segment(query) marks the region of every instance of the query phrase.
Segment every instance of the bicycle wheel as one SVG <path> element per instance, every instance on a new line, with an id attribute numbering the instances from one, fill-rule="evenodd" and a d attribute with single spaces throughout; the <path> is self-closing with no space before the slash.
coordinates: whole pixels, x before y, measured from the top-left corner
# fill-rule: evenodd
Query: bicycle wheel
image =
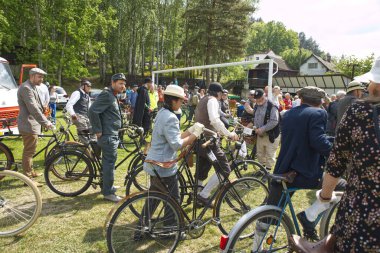
<path id="1" fill-rule="evenodd" d="M 83 153 L 72 150 L 67 151 L 62 151 L 52 156 L 50 160 L 46 164 L 44 174 L 46 183 L 51 190 L 57 194 L 63 196 L 76 196 L 82 193 L 88 189 L 92 182 L 94 178 L 94 173 L 92 165 L 90 160 Z"/>
<path id="2" fill-rule="evenodd" d="M 339 202 L 337 202 L 330 206 L 330 208 L 326 210 L 324 214 L 320 223 L 319 231 L 320 233 L 320 238 L 323 238 L 330 234 L 330 230 L 331 228 L 334 223 L 336 214 L 338 207 Z"/>
<path id="3" fill-rule="evenodd" d="M 136 192 L 145 191 L 149 189 L 150 181 L 150 176 L 143 170 L 143 166 L 139 165 L 133 172 L 127 176 L 126 187 L 126 196 L 127 196 Z M 179 184 L 180 198 L 180 203 L 182 203 L 185 195 L 189 195 L 187 192 L 186 182 L 185 180 L 181 174 L 179 174 L 178 177 Z"/>
<path id="4" fill-rule="evenodd" d="M 255 178 L 249 177 L 246 177 L 239 179 L 228 185 L 224 189 L 217 200 L 215 208 L 215 217 L 220 219 L 218 226 L 220 230 L 223 234 L 228 234 L 237 221 L 245 214 L 251 210 L 263 204 L 265 200 L 268 195 L 268 188 L 259 180 Z"/>
<path id="5" fill-rule="evenodd" d="M 181 231 L 181 224 L 183 224 L 183 218 L 178 210 L 179 206 L 168 196 L 158 192 L 142 192 L 126 200 L 116 211 L 107 225 L 107 244 L 109 252 L 116 253 L 123 252 L 174 252 L 175 249 L 180 239 Z M 140 215 L 136 216 L 130 210 L 137 210 Z"/>
<path id="6" fill-rule="evenodd" d="M 253 177 L 263 181 L 268 173 L 268 171 L 258 162 L 251 160 L 245 160 L 238 162 L 233 169 L 235 173 L 238 178 L 245 177 Z"/>
<path id="7" fill-rule="evenodd" d="M 23 232 L 33 225 L 41 213 L 42 205 L 42 197 L 36 185 L 27 177 L 20 173 L 8 170 L 0 171 L 0 237 L 11 236 L 19 234 Z"/>
<path id="8" fill-rule="evenodd" d="M 238 230 L 233 236 L 233 238 L 229 238 L 230 241 L 229 246 L 226 252 L 278 252 L 288 252 L 288 239 L 290 235 L 295 233 L 291 220 L 286 216 L 281 216 L 281 212 L 276 210 L 265 210 L 254 215 L 247 220 Z"/>
<path id="9" fill-rule="evenodd" d="M 149 176 L 143 169 L 142 165 L 141 165 L 133 169 L 129 175 L 127 175 L 126 182 L 126 196 L 131 194 L 137 192 L 148 190 L 150 182 Z"/>
<path id="10" fill-rule="evenodd" d="M 12 152 L 4 143 L 0 142 L 0 169 L 5 169 L 10 170 L 12 165 L 13 163 L 14 165 L 14 157 Z"/>

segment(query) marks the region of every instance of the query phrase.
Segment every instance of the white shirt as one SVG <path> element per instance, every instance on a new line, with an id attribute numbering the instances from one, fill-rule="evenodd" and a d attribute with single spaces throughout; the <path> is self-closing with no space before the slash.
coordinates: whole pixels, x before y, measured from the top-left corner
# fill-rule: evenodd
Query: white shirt
<path id="1" fill-rule="evenodd" d="M 50 99 L 50 96 L 48 88 L 45 84 L 41 83 L 38 87 L 38 85 L 36 86 L 38 94 L 40 98 L 41 102 L 44 107 L 47 107 L 49 103 Z"/>
<path id="2" fill-rule="evenodd" d="M 68 113 L 72 116 L 76 114 L 73 107 L 77 102 L 80 98 L 80 94 L 78 90 L 75 90 L 71 95 L 69 100 L 66 105 L 66 109 Z M 84 95 L 85 93 L 82 89 L 79 89 Z M 91 104 L 91 99 L 89 102 L 89 108 Z"/>
<path id="3" fill-rule="evenodd" d="M 219 109 L 219 105 L 218 100 L 214 97 L 212 97 L 212 98 L 208 100 L 207 107 L 208 114 L 210 122 L 210 123 L 215 129 L 215 130 L 223 135 L 228 136 L 230 136 L 231 133 L 226 129 L 223 123 L 220 119 Z"/>

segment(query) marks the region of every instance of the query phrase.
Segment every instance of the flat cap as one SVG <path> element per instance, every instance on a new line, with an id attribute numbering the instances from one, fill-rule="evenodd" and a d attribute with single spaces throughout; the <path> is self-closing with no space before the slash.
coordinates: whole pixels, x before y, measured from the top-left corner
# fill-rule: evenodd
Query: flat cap
<path id="1" fill-rule="evenodd" d="M 305 97 L 319 99 L 325 98 L 327 94 L 326 93 L 323 89 L 313 86 L 307 86 L 298 90 L 297 92 L 300 97 Z"/>
<path id="2" fill-rule="evenodd" d="M 39 68 L 33 68 L 29 70 L 29 75 L 37 74 L 46 75 L 48 74 L 43 70 Z"/>
<path id="3" fill-rule="evenodd" d="M 116 73 L 118 74 L 114 74 L 111 78 L 112 81 L 122 80 L 126 81 L 127 80 L 124 74 L 125 73 Z"/>

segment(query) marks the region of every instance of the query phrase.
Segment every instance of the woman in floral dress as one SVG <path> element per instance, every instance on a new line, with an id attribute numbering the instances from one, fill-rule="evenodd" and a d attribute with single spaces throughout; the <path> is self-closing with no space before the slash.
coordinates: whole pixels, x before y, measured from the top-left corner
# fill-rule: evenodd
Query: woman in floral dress
<path id="1" fill-rule="evenodd" d="M 332 196 L 333 186 L 337 179 L 343 175 L 347 169 L 347 165 L 352 161 L 352 168 L 349 174 L 345 193 L 340 202 L 336 216 L 336 220 L 331 232 L 336 237 L 335 252 L 345 252 L 349 253 L 354 252 L 380 252 L 380 127 L 380 56 L 372 69 L 369 77 L 370 83 L 368 87 L 369 97 L 365 100 L 352 105 L 347 111 L 340 124 L 333 149 L 330 155 L 322 191 L 319 198 L 326 201 Z"/>

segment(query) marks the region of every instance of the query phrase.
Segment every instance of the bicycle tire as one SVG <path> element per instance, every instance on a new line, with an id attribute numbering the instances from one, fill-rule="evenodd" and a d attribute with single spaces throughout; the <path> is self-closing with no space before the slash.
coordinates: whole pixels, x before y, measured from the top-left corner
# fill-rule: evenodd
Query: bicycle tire
<path id="1" fill-rule="evenodd" d="M 238 178 L 245 177 L 253 177 L 265 182 L 268 172 L 263 165 L 256 161 L 250 160 L 244 160 L 239 162 L 238 162 L 233 169 L 235 173 L 235 174 Z"/>
<path id="2" fill-rule="evenodd" d="M 180 239 L 183 221 L 183 217 L 177 209 L 179 208 L 178 204 L 166 195 L 159 192 L 141 192 L 128 198 L 115 212 L 107 224 L 106 236 L 107 240 L 107 245 L 109 252 L 113 253 L 126 252 L 174 252 Z M 137 216 L 129 212 L 133 209 L 145 214 Z M 157 208 L 153 209 L 152 215 L 148 207 L 150 205 L 158 204 Z M 171 218 L 172 224 L 163 224 Z M 164 217 L 164 209 L 170 214 Z M 117 241 L 120 237 L 121 242 Z"/>
<path id="3" fill-rule="evenodd" d="M 12 166 L 13 163 L 14 165 L 14 157 L 12 152 L 7 145 L 1 142 L 0 143 L 0 169 L 3 169 L 10 170 Z"/>
<path id="4" fill-rule="evenodd" d="M 8 170 L 2 170 L 0 173 L 0 237 L 12 236 L 17 235 L 25 231 L 35 223 L 41 212 L 42 206 L 42 199 L 41 194 L 34 182 L 23 174 Z"/>
<path id="5" fill-rule="evenodd" d="M 133 173 L 128 176 L 127 175 L 126 188 L 126 196 L 130 195 L 134 193 L 143 191 L 147 191 L 150 183 L 150 176 L 143 170 L 143 166 L 141 165 L 133 171 Z M 184 197 L 186 194 L 186 184 L 185 180 L 181 174 L 178 175 L 178 176 L 180 196 L 180 204 L 182 204 L 184 199 Z M 135 215 L 138 215 L 138 212 L 134 212 Z"/>
<path id="6" fill-rule="evenodd" d="M 227 235 L 234 225 L 244 214 L 257 207 L 263 205 L 264 202 L 269 193 L 268 189 L 264 183 L 257 179 L 252 177 L 243 177 L 229 184 L 223 189 L 216 202 L 215 209 L 215 217 L 219 219 L 218 227 L 223 234 Z"/>
<path id="7" fill-rule="evenodd" d="M 65 150 L 67 151 L 62 151 L 52 156 L 46 164 L 44 174 L 46 183 L 51 190 L 57 194 L 63 196 L 67 197 L 71 197 L 79 195 L 86 191 L 90 186 L 95 176 L 91 161 L 83 153 L 73 150 Z M 56 176 L 58 172 L 59 176 Z M 75 188 L 74 190 L 71 188 Z"/>
<path id="8" fill-rule="evenodd" d="M 266 210 L 258 213 L 249 218 L 247 221 L 240 225 L 240 227 L 230 240 L 228 248 L 226 248 L 224 252 L 243 252 L 249 248 L 248 252 L 288 252 L 288 238 L 295 233 L 294 227 L 290 219 L 287 215 L 281 216 L 281 211 L 273 209 L 271 210 Z M 255 233 L 258 226 L 265 227 L 265 232 L 262 236 L 262 240 L 259 239 Z M 274 224 L 278 224 L 279 219 L 284 230 L 280 230 L 280 227 L 274 226 Z M 255 240 L 259 245 L 259 249 L 254 246 Z M 279 248 L 273 248 L 273 242 L 276 246 Z M 268 230 L 271 229 L 271 231 L 268 237 Z M 273 227 L 276 230 L 272 233 Z M 284 246 L 277 245 L 277 243 L 283 245 Z"/>
<path id="9" fill-rule="evenodd" d="M 336 202 L 338 203 L 334 203 L 329 209 L 328 208 L 325 212 L 320 223 L 319 231 L 320 237 L 321 238 L 323 238 L 329 235 L 330 230 L 332 223 L 334 223 L 337 209 L 339 202 Z"/>

